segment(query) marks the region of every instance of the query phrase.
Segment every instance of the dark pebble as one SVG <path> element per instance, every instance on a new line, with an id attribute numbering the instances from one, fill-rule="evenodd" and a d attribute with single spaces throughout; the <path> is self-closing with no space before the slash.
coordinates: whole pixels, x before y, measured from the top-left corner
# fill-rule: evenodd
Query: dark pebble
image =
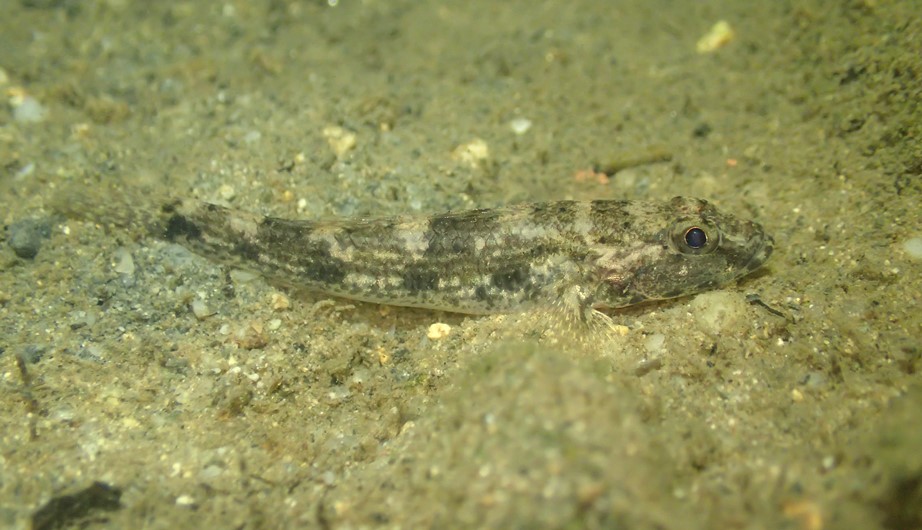
<path id="1" fill-rule="evenodd" d="M 694 138 L 705 138 L 709 136 L 712 131 L 711 125 L 707 123 L 701 123 L 694 128 L 692 133 Z"/>
<path id="2" fill-rule="evenodd" d="M 41 247 L 42 241 L 49 238 L 51 234 L 52 224 L 50 218 L 42 218 L 40 219 L 27 219 L 13 223 L 7 228 L 9 245 L 18 257 L 25 259 L 33 259 L 38 253 Z"/>
<path id="3" fill-rule="evenodd" d="M 38 363 L 47 351 L 46 347 L 39 345 L 26 345 L 23 349 L 21 355 L 24 361 L 30 364 Z"/>

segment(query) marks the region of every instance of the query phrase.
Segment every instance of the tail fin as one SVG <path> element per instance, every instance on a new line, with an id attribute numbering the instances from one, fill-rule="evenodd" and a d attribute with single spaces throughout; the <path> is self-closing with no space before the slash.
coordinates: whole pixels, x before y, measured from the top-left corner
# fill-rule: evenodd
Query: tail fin
<path id="1" fill-rule="evenodd" d="M 49 209 L 68 218 L 93 222 L 107 229 L 116 228 L 127 231 L 137 238 L 153 236 L 162 237 L 166 229 L 166 218 L 163 209 L 172 203 L 168 198 L 155 195 L 142 193 L 138 190 L 127 192 L 119 188 L 92 187 L 75 184 L 57 190 L 46 204 Z"/>

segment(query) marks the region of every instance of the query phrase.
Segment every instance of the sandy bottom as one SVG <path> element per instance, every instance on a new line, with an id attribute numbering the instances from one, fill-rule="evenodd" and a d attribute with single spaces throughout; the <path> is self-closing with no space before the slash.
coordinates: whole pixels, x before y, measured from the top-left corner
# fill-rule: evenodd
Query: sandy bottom
<path id="1" fill-rule="evenodd" d="M 0 261 L 0 522 L 3 528 L 678 528 L 909 528 L 922 526 L 922 338 L 922 23 L 915 0 L 837 2 L 495 1 L 184 2 L 9 0 L 0 20 L 0 215 L 5 226 Z M 716 292 L 612 313 L 624 334 L 557 334 L 540 314 L 473 317 L 330 300 L 223 268 L 130 224 L 64 219 L 50 207 L 75 189 L 129 205 L 143 218 L 154 196 L 194 197 L 291 219 L 422 213 L 555 199 L 704 197 L 741 216 L 757 219 L 774 235 L 775 253 L 764 270 Z M 701 54 L 696 44 L 721 19 L 732 29 Z M 596 170 L 610 164 L 622 168 L 609 177 Z"/>

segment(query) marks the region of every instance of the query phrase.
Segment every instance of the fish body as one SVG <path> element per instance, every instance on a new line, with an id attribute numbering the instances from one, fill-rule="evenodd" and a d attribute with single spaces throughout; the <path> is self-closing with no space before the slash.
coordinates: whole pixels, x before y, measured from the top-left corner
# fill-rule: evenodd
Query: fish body
<path id="1" fill-rule="evenodd" d="M 759 224 L 721 212 L 704 200 L 678 197 L 664 202 L 613 200 L 547 202 L 422 216 L 404 216 L 323 221 L 293 220 L 262 216 L 192 200 L 175 201 L 163 208 L 163 236 L 215 261 L 262 274 L 272 280 L 327 295 L 373 303 L 424 308 L 471 314 L 493 314 L 563 306 L 580 315 L 604 308 L 619 308 L 650 300 L 674 298 L 718 288 L 759 268 L 770 257 L 774 242 Z"/>

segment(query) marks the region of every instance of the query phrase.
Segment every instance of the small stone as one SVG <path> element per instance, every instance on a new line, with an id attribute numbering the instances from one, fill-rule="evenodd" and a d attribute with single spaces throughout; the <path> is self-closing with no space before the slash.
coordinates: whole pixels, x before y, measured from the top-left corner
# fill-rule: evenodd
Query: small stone
<path id="1" fill-rule="evenodd" d="M 349 397 L 350 397 L 351 393 L 349 389 L 343 385 L 335 385 L 329 390 L 327 394 L 327 398 L 333 403 L 340 402 Z"/>
<path id="2" fill-rule="evenodd" d="M 48 111 L 43 107 L 39 101 L 19 88 L 13 88 L 8 91 L 10 95 L 9 102 L 13 110 L 13 116 L 15 121 L 22 123 L 35 123 L 43 121 Z"/>
<path id="3" fill-rule="evenodd" d="M 31 344 L 24 347 L 20 356 L 27 364 L 34 364 L 39 362 L 47 351 L 46 347 L 39 345 Z"/>
<path id="4" fill-rule="evenodd" d="M 29 162 L 14 173 L 13 180 L 16 181 L 21 181 L 29 177 L 34 174 L 36 167 L 35 162 Z"/>
<path id="5" fill-rule="evenodd" d="M 382 348 L 376 352 L 378 359 L 379 365 L 384 366 L 388 364 L 391 358 L 390 354 Z"/>
<path id="6" fill-rule="evenodd" d="M 205 467 L 200 473 L 199 478 L 203 480 L 212 480 L 218 478 L 222 475 L 224 471 L 222 467 L 214 464 L 212 464 Z"/>
<path id="7" fill-rule="evenodd" d="M 187 508 L 194 507 L 196 503 L 195 499 L 189 495 L 184 494 L 178 496 L 175 501 L 175 504 L 178 506 Z"/>
<path id="8" fill-rule="evenodd" d="M 204 300 L 200 299 L 196 299 L 191 302 L 190 307 L 195 317 L 199 320 L 203 320 L 215 314 L 215 311 L 210 308 Z"/>
<path id="9" fill-rule="evenodd" d="M 646 337 L 644 343 L 644 347 L 647 352 L 651 354 L 658 354 L 663 352 L 666 336 L 663 334 L 655 333 Z"/>
<path id="10" fill-rule="evenodd" d="M 727 21 L 721 20 L 712 26 L 712 28 L 703 36 L 699 40 L 696 45 L 696 51 L 700 54 L 711 53 L 731 42 L 735 37 L 735 32 Z"/>
<path id="11" fill-rule="evenodd" d="M 238 331 L 235 335 L 234 340 L 239 347 L 246 350 L 261 349 L 268 345 L 268 340 L 264 332 L 264 328 L 262 324 L 258 322 L 254 322 L 245 328 Z"/>
<path id="12" fill-rule="evenodd" d="M 370 378 L 370 373 L 367 369 L 363 368 L 357 368 L 353 373 L 348 382 L 350 388 L 357 391 L 361 391 L 362 387 L 365 386 Z"/>
<path id="13" fill-rule="evenodd" d="M 450 334 L 451 330 L 451 325 L 444 323 L 435 323 L 430 325 L 428 329 L 427 336 L 430 340 L 440 340 L 446 337 Z"/>
<path id="14" fill-rule="evenodd" d="M 732 333 L 739 328 L 745 325 L 746 306 L 744 297 L 738 294 L 725 291 L 716 291 L 699 294 L 689 304 L 695 319 L 695 322 L 700 330 L 710 335 L 715 336 L 725 333 Z"/>
<path id="15" fill-rule="evenodd" d="M 272 294 L 270 297 L 271 308 L 275 311 L 283 311 L 289 309 L 290 305 L 289 299 L 286 295 L 277 292 Z"/>
<path id="16" fill-rule="evenodd" d="M 104 363 L 107 356 L 106 350 L 100 345 L 90 343 L 79 349 L 76 353 L 77 358 L 98 363 Z"/>
<path id="17" fill-rule="evenodd" d="M 27 219 L 11 224 L 8 228 L 9 245 L 17 256 L 24 259 L 32 259 L 36 257 L 41 247 L 42 240 L 49 238 L 51 234 L 51 223 L 49 219 L 44 218 L 42 219 Z"/>
<path id="18" fill-rule="evenodd" d="M 822 388 L 826 386 L 827 380 L 826 375 L 821 372 L 817 371 L 813 371 L 808 373 L 804 379 L 804 386 L 811 390 L 817 390 Z"/>
<path id="19" fill-rule="evenodd" d="M 509 122 L 510 127 L 516 135 L 523 135 L 531 128 L 532 124 L 531 120 L 523 117 L 519 117 L 514 119 Z"/>
<path id="20" fill-rule="evenodd" d="M 86 311 L 76 310 L 71 313 L 70 318 L 70 328 L 73 330 L 81 329 L 87 327 L 91 327 L 97 322 L 96 316 L 91 313 L 87 313 Z"/>
<path id="21" fill-rule="evenodd" d="M 135 271 L 135 266 L 131 252 L 124 248 L 120 248 L 115 251 L 115 255 L 114 255 L 116 262 L 113 270 L 117 273 L 128 276 L 132 276 Z"/>
<path id="22" fill-rule="evenodd" d="M 224 184 L 219 187 L 218 192 L 218 196 L 224 201 L 230 201 L 236 196 L 236 192 L 233 186 L 228 184 Z"/>
<path id="23" fill-rule="evenodd" d="M 233 269 L 229 274 L 233 282 L 242 284 L 250 282 L 254 280 L 259 277 L 259 275 L 250 271 L 246 271 L 239 269 Z"/>
<path id="24" fill-rule="evenodd" d="M 322 133 L 335 155 L 340 158 L 355 147 L 357 143 L 357 135 L 353 132 L 345 129 L 339 126 L 328 126 L 323 129 Z"/>
<path id="25" fill-rule="evenodd" d="M 473 168 L 478 168 L 483 162 L 489 158 L 489 146 L 485 141 L 479 138 L 476 138 L 468 142 L 460 145 L 455 148 L 452 153 L 452 158 L 461 162 Z"/>
<path id="26" fill-rule="evenodd" d="M 913 237 L 904 241 L 902 246 L 907 255 L 914 260 L 922 260 L 922 237 Z"/>

